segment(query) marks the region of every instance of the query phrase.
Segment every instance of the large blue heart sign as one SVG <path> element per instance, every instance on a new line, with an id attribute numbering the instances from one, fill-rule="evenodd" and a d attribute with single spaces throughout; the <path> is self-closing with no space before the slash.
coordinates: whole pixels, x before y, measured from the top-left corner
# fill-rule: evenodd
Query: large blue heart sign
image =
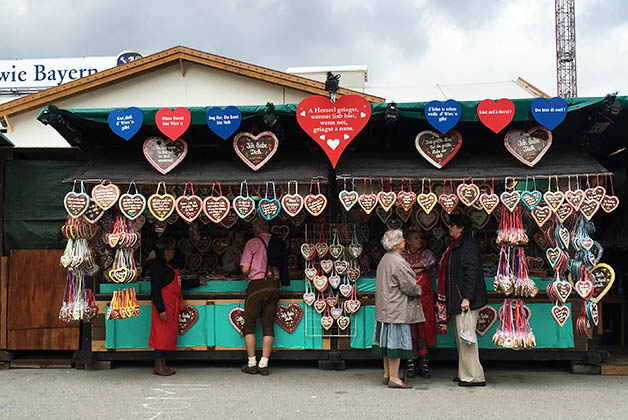
<path id="1" fill-rule="evenodd" d="M 206 117 L 207 124 L 212 131 L 220 137 L 225 140 L 235 133 L 241 124 L 242 116 L 240 110 L 234 106 L 227 106 L 224 110 L 219 107 L 214 107 L 208 110 Z"/>
<path id="2" fill-rule="evenodd" d="M 538 98 L 532 101 L 531 106 L 531 112 L 538 123 L 550 130 L 552 130 L 560 124 L 566 118 L 568 105 L 561 97 L 554 97 L 548 100 L 544 98 Z"/>
<path id="3" fill-rule="evenodd" d="M 435 100 L 428 103 L 424 109 L 424 113 L 427 120 L 432 126 L 443 134 L 447 133 L 450 130 L 457 124 L 461 117 L 461 105 L 456 101 L 451 99 L 444 102 Z"/>
<path id="4" fill-rule="evenodd" d="M 112 131 L 117 135 L 128 141 L 132 137 L 139 131 L 143 123 L 143 114 L 140 108 L 134 107 L 130 107 L 125 110 L 121 109 L 115 109 L 108 114 L 108 123 Z"/>

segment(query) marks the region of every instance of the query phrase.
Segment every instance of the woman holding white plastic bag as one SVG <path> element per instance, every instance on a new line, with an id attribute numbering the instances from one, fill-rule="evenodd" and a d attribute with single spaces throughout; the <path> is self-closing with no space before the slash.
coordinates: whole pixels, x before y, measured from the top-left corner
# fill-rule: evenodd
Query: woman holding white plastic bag
<path id="1" fill-rule="evenodd" d="M 484 280 L 481 256 L 479 247 L 471 235 L 471 221 L 467 216 L 460 214 L 452 214 L 450 218 L 449 233 L 453 240 L 443 255 L 441 263 L 438 285 L 437 313 L 439 325 L 439 332 L 445 334 L 447 327 L 447 318 L 453 317 L 454 330 L 459 358 L 458 369 L 458 377 L 454 379 L 462 387 L 476 386 L 486 386 L 484 372 L 479 360 L 479 353 L 475 329 L 480 309 L 488 303 L 486 286 Z"/>

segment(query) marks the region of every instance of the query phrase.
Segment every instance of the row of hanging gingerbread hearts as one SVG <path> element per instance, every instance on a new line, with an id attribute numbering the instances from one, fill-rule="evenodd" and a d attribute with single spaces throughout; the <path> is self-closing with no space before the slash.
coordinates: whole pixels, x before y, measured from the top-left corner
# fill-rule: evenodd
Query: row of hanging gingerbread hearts
<path id="1" fill-rule="evenodd" d="M 480 187 L 473 183 L 460 183 L 456 190 L 456 194 L 443 192 L 438 197 L 434 192 L 416 194 L 412 191 L 382 191 L 368 194 L 365 192 L 359 195 L 357 191 L 342 190 L 339 194 L 340 203 L 348 211 L 357 204 L 368 214 L 379 204 L 387 213 L 395 204 L 407 211 L 416 203 L 428 214 L 433 210 L 437 203 L 441 205 L 444 210 L 451 213 L 459 201 L 469 207 L 477 203 L 489 214 L 496 209 L 500 201 L 508 210 L 513 211 L 521 200 L 530 211 L 534 211 L 543 200 L 549 206 L 541 206 L 533 216 L 538 225 L 542 226 L 552 213 L 556 213 L 562 223 L 574 211 L 580 210 L 589 221 L 600 207 L 609 214 L 619 206 L 619 198 L 614 195 L 608 195 L 605 188 L 601 186 L 593 187 L 583 190 L 569 190 L 564 193 L 559 190 L 542 193 L 538 190 L 519 192 L 514 190 L 502 192 L 499 196 L 495 193 L 481 192 Z"/>
<path id="2" fill-rule="evenodd" d="M 66 194 L 64 204 L 69 214 L 74 218 L 78 218 L 90 210 L 90 222 L 94 223 L 100 219 L 106 210 L 110 208 L 117 202 L 122 213 L 130 220 L 134 220 L 141 215 L 147 206 L 152 215 L 159 221 L 165 221 L 175 210 L 186 221 L 190 223 L 198 217 L 202 211 L 213 223 L 220 223 L 227 215 L 232 205 L 237 215 L 244 220 L 256 209 L 254 198 L 241 195 L 235 197 L 232 204 L 226 196 L 210 196 L 203 199 L 197 195 L 183 195 L 177 198 L 167 192 L 163 182 L 158 185 L 157 191 L 147 199 L 136 190 L 131 194 L 131 186 L 127 193 L 120 195 L 119 187 L 106 180 L 92 188 L 92 200 L 95 205 L 90 209 L 90 198 L 84 191 L 80 192 L 74 190 Z M 327 199 L 319 190 L 318 194 L 309 194 L 304 197 L 297 193 L 284 195 L 281 200 L 265 198 L 260 199 L 257 208 L 260 214 L 267 220 L 271 220 L 277 216 L 282 208 L 289 216 L 294 217 L 304 208 L 313 216 L 319 216 L 327 206 Z M 163 185 L 164 192 L 160 194 L 159 189 Z"/>

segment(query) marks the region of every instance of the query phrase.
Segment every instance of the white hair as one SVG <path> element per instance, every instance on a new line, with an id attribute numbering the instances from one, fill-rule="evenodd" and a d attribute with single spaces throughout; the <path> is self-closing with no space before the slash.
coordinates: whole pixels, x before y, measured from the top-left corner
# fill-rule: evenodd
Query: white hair
<path id="1" fill-rule="evenodd" d="M 384 249 L 389 252 L 395 249 L 402 241 L 403 237 L 403 233 L 401 229 L 391 229 L 386 231 L 381 239 L 381 243 Z"/>

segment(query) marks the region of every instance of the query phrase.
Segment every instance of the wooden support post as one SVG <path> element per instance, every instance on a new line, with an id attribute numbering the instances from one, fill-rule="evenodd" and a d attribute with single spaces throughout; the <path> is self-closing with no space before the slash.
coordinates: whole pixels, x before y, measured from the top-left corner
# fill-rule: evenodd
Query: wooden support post
<path id="1" fill-rule="evenodd" d="M 180 57 L 179 60 L 179 64 L 181 71 L 182 77 L 185 77 L 185 70 L 184 66 L 183 61 Z"/>
<path id="2" fill-rule="evenodd" d="M 7 349 L 7 316 L 8 294 L 8 265 L 9 261 L 8 257 L 2 257 L 0 265 L 0 349 Z"/>
<path id="3" fill-rule="evenodd" d="M 9 119 L 8 115 L 5 115 L 1 118 L 3 118 L 6 124 L 8 132 L 11 133 L 13 132 L 13 129 Z"/>

